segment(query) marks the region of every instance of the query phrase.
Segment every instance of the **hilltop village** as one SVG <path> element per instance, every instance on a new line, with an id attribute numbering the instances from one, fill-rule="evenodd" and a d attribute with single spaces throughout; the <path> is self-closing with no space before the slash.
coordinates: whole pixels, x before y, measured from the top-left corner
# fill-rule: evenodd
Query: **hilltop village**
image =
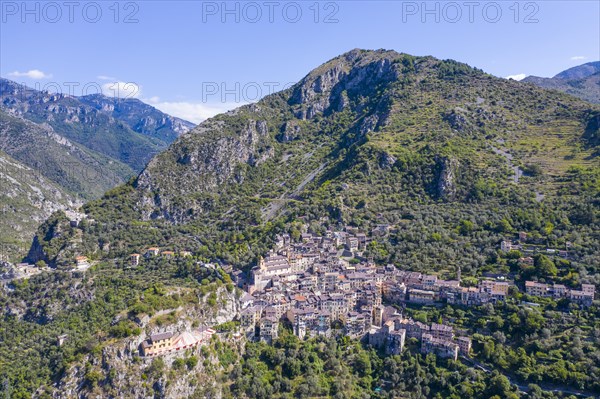
<path id="1" fill-rule="evenodd" d="M 504 301 L 513 293 L 520 291 L 507 275 L 493 275 L 463 285 L 460 268 L 456 269 L 454 280 L 444 280 L 435 275 L 403 270 L 391 264 L 378 266 L 373 260 L 363 256 L 372 238 L 386 236 L 392 227 L 388 225 L 377 225 L 369 235 L 350 227 L 342 231 L 328 231 L 322 236 L 304 232 L 296 241 L 288 234 L 278 235 L 273 249 L 260 258 L 257 265 L 247 274 L 230 266 L 202 263 L 203 267 L 215 269 L 220 267 L 230 275 L 233 282 L 244 291 L 240 299 L 239 330 L 247 339 L 263 341 L 269 343 L 278 338 L 281 323 L 286 323 L 300 340 L 316 336 L 344 336 L 365 341 L 389 354 L 401 354 L 407 339 L 414 338 L 420 342 L 422 352 L 455 359 L 460 355 L 468 356 L 471 349 L 471 339 L 464 332 L 455 330 L 452 326 L 439 323 L 426 324 L 403 315 L 406 305 L 442 305 L 477 306 Z M 146 357 L 167 355 L 206 344 L 216 332 L 213 326 L 182 332 L 164 331 L 150 335 L 140 346 L 140 354 Z M 526 281 L 524 286 L 526 295 L 543 298 L 564 299 L 584 307 L 591 306 L 595 296 L 595 285 L 583 284 L 580 289 L 570 289 L 563 285 Z M 192 257 L 192 252 L 163 250 L 157 247 L 149 247 L 142 253 L 130 254 L 128 264 L 132 267 L 142 266 L 144 260 L 157 257 L 168 259 Z M 528 256 L 519 257 L 519 264 L 533 265 L 533 249 L 527 245 L 526 233 L 520 233 L 518 239 L 501 241 L 499 249 L 505 253 L 518 250 Z M 19 263 L 5 279 L 25 278 L 49 269 Z M 93 265 L 86 256 L 77 256 L 72 269 L 73 273 L 83 273 Z M 545 253 L 568 258 L 568 252 L 547 248 Z"/>
<path id="2" fill-rule="evenodd" d="M 407 303 L 420 304 L 448 303 L 453 305 L 474 306 L 506 300 L 510 287 L 517 288 L 503 276 L 480 280 L 477 286 L 462 287 L 459 268 L 456 280 L 443 280 L 434 275 L 400 270 L 395 265 L 379 266 L 368 259 L 358 261 L 369 242 L 366 234 L 358 232 L 336 232 L 328 231 L 324 237 L 303 233 L 300 242 L 295 242 L 286 234 L 278 236 L 275 248 L 262 257 L 247 277 L 240 272 L 233 273 L 233 279 L 247 292 L 242 298 L 241 326 L 248 338 L 269 342 L 277 338 L 279 322 L 286 321 L 292 325 L 294 334 L 302 339 L 309 336 L 328 336 L 341 333 L 352 338 L 367 340 L 371 345 L 385 349 L 385 353 L 396 354 L 402 351 L 406 338 L 416 338 L 421 341 L 422 353 L 435 353 L 439 356 L 456 359 L 459 354 L 468 355 L 471 345 L 470 337 L 459 335 L 451 326 L 435 323 L 428 325 L 403 316 L 399 309 Z M 595 289 L 594 285 L 584 284 L 581 290 L 570 290 L 561 285 L 550 285 L 527 281 L 526 293 L 531 296 L 566 298 L 583 306 L 592 305 Z M 378 231 L 386 231 L 379 226 Z M 342 328 L 333 329 L 335 325 Z"/>

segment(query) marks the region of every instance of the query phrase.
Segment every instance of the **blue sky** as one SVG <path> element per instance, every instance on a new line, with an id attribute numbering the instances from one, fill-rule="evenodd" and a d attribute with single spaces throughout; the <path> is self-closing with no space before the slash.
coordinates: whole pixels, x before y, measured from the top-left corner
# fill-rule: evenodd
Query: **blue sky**
<path id="1" fill-rule="evenodd" d="M 101 90 L 110 95 L 117 87 L 121 96 L 135 96 L 167 112 L 196 122 L 241 103 L 249 102 L 298 80 L 315 67 L 339 54 L 354 48 L 377 49 L 384 48 L 412 54 L 456 59 L 498 76 L 525 75 L 551 76 L 569 67 L 600 59 L 600 1 L 540 1 L 534 2 L 496 1 L 417 2 L 409 1 L 258 1 L 254 2 L 190 1 L 75 1 L 71 7 L 68 2 L 4 1 L 0 5 L 0 75 L 34 87 L 82 95 L 84 86 L 88 93 Z"/>

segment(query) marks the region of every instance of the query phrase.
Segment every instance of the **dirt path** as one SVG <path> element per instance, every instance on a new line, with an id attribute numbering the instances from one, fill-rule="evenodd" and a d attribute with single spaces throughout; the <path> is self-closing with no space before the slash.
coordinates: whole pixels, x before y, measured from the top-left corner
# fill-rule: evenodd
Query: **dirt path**
<path id="1" fill-rule="evenodd" d="M 503 149 L 499 149 L 493 146 L 491 146 L 491 148 L 495 154 L 503 156 L 506 159 L 509 166 L 513 171 L 513 175 L 512 180 L 516 183 L 518 184 L 519 182 L 520 177 L 522 176 L 523 172 L 519 167 L 514 165 L 512 161 L 513 160 L 513 156 L 505 150 Z"/>
<path id="2" fill-rule="evenodd" d="M 285 205 L 287 201 L 297 199 L 307 184 L 313 181 L 318 174 L 327 166 L 326 162 L 320 165 L 314 170 L 306 176 L 306 177 L 289 195 L 283 194 L 280 198 L 272 200 L 268 206 L 264 208 L 262 213 L 263 219 L 268 220 L 266 221 L 273 219 L 277 214 Z"/>

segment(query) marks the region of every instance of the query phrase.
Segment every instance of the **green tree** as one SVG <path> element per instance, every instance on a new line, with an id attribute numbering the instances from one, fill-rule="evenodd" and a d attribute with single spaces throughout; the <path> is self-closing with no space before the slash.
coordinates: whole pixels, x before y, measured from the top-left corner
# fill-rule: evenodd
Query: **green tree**
<path id="1" fill-rule="evenodd" d="M 540 277 L 557 276 L 558 270 L 554 263 L 550 258 L 542 254 L 538 254 L 534 259 L 534 264 L 536 275 Z"/>
<path id="2" fill-rule="evenodd" d="M 474 223 L 468 220 L 461 220 L 459 224 L 458 230 L 461 235 L 467 235 L 473 232 L 475 228 L 475 227 Z"/>

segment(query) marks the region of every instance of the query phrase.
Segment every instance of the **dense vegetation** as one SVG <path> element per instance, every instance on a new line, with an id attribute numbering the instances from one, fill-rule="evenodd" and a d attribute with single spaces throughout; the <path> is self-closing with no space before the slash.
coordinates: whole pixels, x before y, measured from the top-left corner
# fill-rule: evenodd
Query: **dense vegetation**
<path id="1" fill-rule="evenodd" d="M 456 398 L 524 398 L 533 399 L 571 397 L 567 394 L 545 392 L 535 383 L 524 384 L 518 391 L 503 374 L 495 371 L 489 374 L 463 363 L 420 354 L 415 340 L 409 340 L 408 349 L 400 356 L 383 357 L 374 350 L 347 339 L 332 339 L 314 338 L 302 343 L 288 331 L 271 346 L 263 343 L 247 344 L 242 361 L 234 365 L 229 375 L 233 381 L 230 397 L 243 398 L 300 398 L 321 397 L 344 398 Z M 570 374 L 560 364 L 553 372 Z M 490 352 L 487 347 L 483 352 Z"/>
<path id="2" fill-rule="evenodd" d="M 31 398 L 31 393 L 41 387 L 41 392 L 49 391 L 53 381 L 60 379 L 71 364 L 82 361 L 86 356 L 101 356 L 103 348 L 116 338 L 120 339 L 139 334 L 139 328 L 133 321 L 138 315 L 153 315 L 164 309 L 173 309 L 183 306 L 194 308 L 201 307 L 201 299 L 207 297 L 210 306 L 214 307 L 218 304 L 209 300 L 221 286 L 232 290 L 231 281 L 226 274 L 204 269 L 193 274 L 183 271 L 195 261 L 178 258 L 167 263 L 163 260 L 149 261 L 142 267 L 124 269 L 109 263 L 101 263 L 85 275 L 59 272 L 44 274 L 13 283 L 10 295 L 3 293 L 0 297 L 0 307 L 5 310 L 0 323 L 0 379 L 3 385 L 2 394 L 10 393 L 10 399 Z M 171 324 L 176 320 L 176 314 L 168 313 L 153 322 Z M 67 336 L 65 343 L 59 347 L 57 338 L 63 334 Z"/>

